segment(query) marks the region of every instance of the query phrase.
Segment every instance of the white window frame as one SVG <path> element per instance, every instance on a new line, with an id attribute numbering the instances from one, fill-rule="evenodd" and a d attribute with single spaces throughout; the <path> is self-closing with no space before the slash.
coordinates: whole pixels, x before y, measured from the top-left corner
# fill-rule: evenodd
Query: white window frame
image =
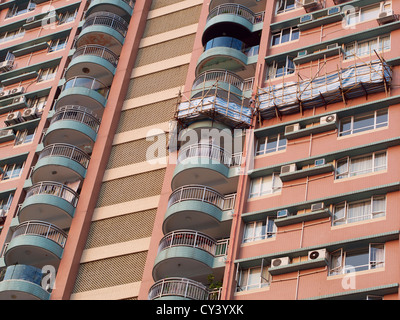
<path id="1" fill-rule="evenodd" d="M 351 202 L 344 201 L 335 205 L 333 209 L 332 224 L 333 226 L 346 224 L 353 223 L 361 221 L 370 220 L 387 215 L 386 214 L 386 199 L 387 201 L 386 195 L 377 195 L 370 198 Z M 368 203 L 369 200 L 370 206 L 370 212 L 358 217 L 352 218 L 348 216 L 350 206 L 364 203 Z M 374 201 L 384 201 L 384 210 L 374 210 Z M 337 219 L 337 213 L 343 210 L 341 216 Z M 356 219 L 356 221 L 350 221 Z"/>
<path id="2" fill-rule="evenodd" d="M 29 12 L 35 10 L 36 6 L 36 3 L 32 1 L 28 1 L 27 3 L 27 7 L 21 10 L 18 9 L 21 8 L 21 4 L 15 3 L 9 10 L 6 15 L 6 19 L 9 18 L 15 17 Z"/>
<path id="3" fill-rule="evenodd" d="M 277 46 L 282 44 L 291 42 L 299 39 L 300 37 L 300 31 L 298 27 L 296 26 L 297 27 L 292 27 L 284 28 L 271 34 L 271 47 Z M 289 40 L 282 42 L 283 34 L 286 31 L 290 30 L 289 36 Z M 275 44 L 274 43 L 274 39 L 277 35 L 279 39 L 279 43 Z M 299 36 L 295 39 L 292 39 L 294 34 L 294 31 L 296 31 L 298 35 Z"/>
<path id="4" fill-rule="evenodd" d="M 388 169 L 387 168 L 388 162 L 387 163 L 388 155 L 387 150 L 384 150 L 358 156 L 352 157 L 347 156 L 336 161 L 335 179 L 338 180 L 361 175 L 368 174 Z M 352 161 L 357 160 L 364 158 L 366 159 L 371 157 L 371 168 L 368 168 L 368 172 L 364 170 L 360 172 L 354 171 L 350 171 Z M 385 153 L 385 164 L 377 166 L 375 164 L 375 160 L 377 156 Z M 338 173 L 339 164 L 346 162 L 346 170 L 340 173 Z"/>
<path id="5" fill-rule="evenodd" d="M 17 131 L 14 145 L 16 146 L 24 144 L 30 143 L 33 141 L 36 134 L 36 133 L 37 127 L 33 128 L 33 133 L 29 133 L 32 132 L 32 129 L 26 129 Z"/>
<path id="6" fill-rule="evenodd" d="M 296 9 L 300 7 L 298 0 L 277 0 L 276 3 L 276 5 L 275 14 L 279 14 L 291 11 Z M 292 1 L 294 2 L 293 7 L 291 7 L 287 8 L 288 4 L 287 3 L 288 1 Z M 281 8 L 283 9 L 280 9 Z"/>
<path id="7" fill-rule="evenodd" d="M 58 65 L 56 66 L 43 69 L 40 70 L 39 75 L 37 82 L 41 82 L 45 81 L 52 80 L 54 79 L 58 70 Z"/>
<path id="8" fill-rule="evenodd" d="M 330 276 L 344 274 L 354 271 L 357 272 L 357 268 L 364 267 L 368 267 L 368 270 L 384 267 L 385 263 L 385 243 L 370 243 L 368 246 L 368 264 L 364 265 L 354 266 L 346 265 L 346 259 L 349 254 L 359 250 L 360 251 L 367 249 L 364 247 L 358 249 L 352 250 L 343 250 L 343 248 L 334 251 L 330 253 L 330 260 L 329 271 L 328 275 Z M 371 255 L 372 257 L 372 249 L 383 250 L 383 256 L 381 260 L 373 261 Z M 339 264 L 337 266 L 333 266 L 333 262 L 332 261 L 334 257 L 338 260 Z"/>
<path id="9" fill-rule="evenodd" d="M 386 35 L 381 35 L 377 37 L 372 38 L 360 41 L 355 41 L 351 43 L 345 45 L 345 51 L 344 58 L 346 59 L 350 59 L 356 57 L 360 57 L 372 55 L 376 56 L 375 55 L 372 46 L 368 44 L 369 49 L 367 53 L 363 54 L 359 51 L 362 44 L 366 43 L 371 43 L 369 42 L 376 41 L 377 43 L 377 47 L 375 50 L 378 52 L 385 52 L 390 50 L 391 48 L 391 35 L 389 34 L 384 34 Z M 389 41 L 387 42 L 385 41 L 388 37 Z M 385 43 L 389 43 L 386 46 Z"/>
<path id="10" fill-rule="evenodd" d="M 345 21 L 347 26 L 354 26 L 360 23 L 361 23 L 377 19 L 380 12 L 392 9 L 392 5 L 391 1 L 382 1 L 382 2 L 375 4 L 370 5 L 359 8 L 353 12 L 352 12 L 346 16 L 345 17 Z M 376 8 L 377 13 L 375 17 L 367 19 L 363 19 L 363 13 L 374 8 Z"/>
<path id="11" fill-rule="evenodd" d="M 63 24 L 71 22 L 75 20 L 78 12 L 78 8 L 75 8 L 74 11 L 67 11 L 59 14 L 58 24 L 60 25 Z"/>
<path id="12" fill-rule="evenodd" d="M 273 63 L 267 66 L 267 74 L 266 72 L 267 79 L 274 79 L 278 78 L 292 74 L 294 74 L 295 70 L 295 65 L 293 61 L 287 56 L 286 55 L 285 61 L 279 62 L 275 61 L 271 62 Z M 284 65 L 283 70 L 284 70 L 282 74 L 276 72 L 280 69 L 280 66 L 282 63 L 283 62 Z"/>
<path id="13" fill-rule="evenodd" d="M 47 102 L 48 96 L 44 96 L 40 97 L 36 97 L 28 101 L 28 106 L 29 104 L 30 108 L 37 108 L 37 109 L 39 113 L 43 111 Z"/>
<path id="14" fill-rule="evenodd" d="M 248 243 L 256 241 L 268 239 L 276 236 L 277 229 L 273 218 L 267 217 L 266 219 L 248 222 L 244 226 L 243 238 L 242 243 Z M 261 232 L 257 235 L 257 229 L 258 231 L 261 225 Z"/>
<path id="15" fill-rule="evenodd" d="M 251 267 L 244 269 L 240 269 L 237 283 L 237 292 L 246 291 L 262 288 L 269 286 L 270 282 L 269 276 L 268 267 L 263 264 L 260 266 Z M 258 278 L 258 283 L 253 283 L 249 282 L 249 280 L 254 278 Z"/>
<path id="16" fill-rule="evenodd" d="M 14 194 L 12 193 L 11 192 L 8 196 L 8 197 L 0 199 L 0 209 L 5 210 L 3 211 L 8 212 L 13 200 Z"/>
<path id="17" fill-rule="evenodd" d="M 25 34 L 25 31 L 22 27 L 16 30 L 12 30 L 5 32 L 2 34 L 0 34 L 0 43 L 1 43 L 13 40 L 18 38 L 22 38 Z"/>
<path id="18" fill-rule="evenodd" d="M 353 116 L 347 117 L 340 119 L 338 134 L 339 138 L 340 137 L 346 136 L 377 129 L 378 128 L 387 127 L 389 123 L 389 113 L 387 108 L 383 108 L 385 109 L 381 109 L 370 112 L 359 114 Z M 374 122 L 373 126 L 368 126 L 356 129 L 354 129 L 354 121 L 356 117 L 359 118 L 366 117 L 371 115 L 371 119 L 373 116 Z M 377 122 L 378 114 L 383 112 L 386 111 L 387 118 L 386 122 L 378 123 Z M 342 131 L 341 127 L 344 121 L 350 119 L 350 129 L 346 130 L 347 131 Z M 365 128 L 367 129 L 362 129 Z"/>
<path id="19" fill-rule="evenodd" d="M 68 41 L 68 37 L 65 37 L 56 39 L 50 41 L 48 51 L 49 53 L 59 51 L 65 49 Z"/>
<path id="20" fill-rule="evenodd" d="M 256 144 L 256 156 L 273 153 L 279 151 L 286 150 L 287 146 L 287 140 L 282 133 L 281 133 L 273 135 L 257 139 Z M 267 149 L 268 140 L 273 138 L 277 138 L 276 143 L 276 147 L 273 149 Z M 261 145 L 264 144 L 264 146 L 263 150 L 258 150 L 260 145 Z M 285 141 L 285 145 L 280 145 L 281 141 Z"/>
<path id="21" fill-rule="evenodd" d="M 3 173 L 1 179 L 3 181 L 11 180 L 12 179 L 19 178 L 23 170 L 25 162 L 21 163 L 6 164 L 3 168 Z M 16 171 L 19 174 L 15 174 Z"/>
<path id="22" fill-rule="evenodd" d="M 250 185 L 249 193 L 249 197 L 250 199 L 279 192 L 282 188 L 282 182 L 280 178 L 278 173 L 274 173 L 271 175 L 265 176 L 252 179 Z M 265 180 L 269 180 L 271 177 L 271 189 L 263 190 L 262 191 L 262 186 L 265 182 Z M 255 193 L 253 189 L 254 188 L 256 183 L 259 186 L 256 186 L 257 190 Z"/>

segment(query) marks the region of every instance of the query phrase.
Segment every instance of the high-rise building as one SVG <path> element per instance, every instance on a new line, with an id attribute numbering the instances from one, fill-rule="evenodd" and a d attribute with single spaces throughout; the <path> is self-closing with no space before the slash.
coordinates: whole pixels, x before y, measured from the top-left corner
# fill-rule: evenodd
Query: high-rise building
<path id="1" fill-rule="evenodd" d="M 164 0 L 20 1 L 0 1 L 0 211 L 3 223 L 0 236 L 1 257 L 0 299 L 102 299 L 109 300 L 140 299 L 239 300 L 254 299 L 399 299 L 398 253 L 400 221 L 396 213 L 400 184 L 397 161 L 400 141 L 396 134 L 399 99 L 397 77 L 400 3 L 396 1 L 358 0 Z"/>

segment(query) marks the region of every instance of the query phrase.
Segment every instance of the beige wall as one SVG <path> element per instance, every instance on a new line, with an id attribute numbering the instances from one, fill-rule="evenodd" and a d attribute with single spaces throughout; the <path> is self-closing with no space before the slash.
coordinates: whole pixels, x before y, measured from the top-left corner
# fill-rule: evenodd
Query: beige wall
<path id="1" fill-rule="evenodd" d="M 93 215 L 87 242 L 81 258 L 79 271 L 71 299 L 136 299 L 138 295 L 163 181 L 166 167 L 165 161 L 150 165 L 146 160 L 146 151 L 151 142 L 145 139 L 150 129 L 168 130 L 168 123 L 173 117 L 178 93 L 185 83 L 202 2 L 198 0 L 154 0 L 148 16 L 143 39 L 141 40 L 135 66 L 132 71 L 128 91 L 122 110 L 119 125 L 114 139 L 110 157 L 104 177 L 96 207 Z"/>

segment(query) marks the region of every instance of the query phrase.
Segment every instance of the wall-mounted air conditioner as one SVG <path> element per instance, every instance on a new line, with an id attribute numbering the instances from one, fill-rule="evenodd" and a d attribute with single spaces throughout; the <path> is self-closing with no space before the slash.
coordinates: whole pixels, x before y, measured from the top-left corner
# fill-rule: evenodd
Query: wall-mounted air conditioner
<path id="1" fill-rule="evenodd" d="M 327 14 L 330 15 L 336 14 L 340 12 L 341 12 L 341 8 L 339 7 L 331 7 L 333 8 L 329 8 Z"/>
<path id="2" fill-rule="evenodd" d="M 311 205 L 311 211 L 313 212 L 317 211 L 322 210 L 326 207 L 325 206 L 323 202 L 319 202 L 321 203 L 316 203 Z"/>
<path id="3" fill-rule="evenodd" d="M 271 267 L 276 267 L 288 265 L 290 262 L 290 258 L 288 257 L 282 257 L 280 258 L 276 258 L 271 260 Z"/>
<path id="4" fill-rule="evenodd" d="M 323 124 L 336 123 L 337 119 L 337 115 L 335 114 L 331 114 L 333 115 L 324 116 L 320 118 L 320 124 Z"/>
<path id="5" fill-rule="evenodd" d="M 24 87 L 16 87 L 18 88 L 11 89 L 9 93 L 10 96 L 16 95 L 24 93 L 25 89 Z"/>
<path id="6" fill-rule="evenodd" d="M 279 173 L 283 174 L 296 171 L 297 169 L 295 162 L 294 164 L 286 165 L 285 165 L 281 167 L 281 172 Z"/>
<path id="7" fill-rule="evenodd" d="M 313 20 L 313 16 L 310 14 L 306 14 L 308 15 L 302 15 L 304 16 L 300 17 L 300 23 L 305 23 Z"/>
<path id="8" fill-rule="evenodd" d="M 0 94 L 0 99 L 8 97 L 9 93 L 10 90 L 3 90 L 5 91 L 1 91 Z"/>
<path id="9" fill-rule="evenodd" d="M 397 19 L 396 15 L 395 15 L 393 10 L 385 10 L 387 11 L 382 11 L 378 14 L 378 18 L 377 19 L 380 24 L 388 23 L 397 20 Z"/>
<path id="10" fill-rule="evenodd" d="M 22 121 L 21 112 L 17 111 L 15 112 L 9 113 L 4 121 L 7 126 L 19 123 Z"/>
<path id="11" fill-rule="evenodd" d="M 308 252 L 308 260 L 315 260 L 323 258 L 327 258 L 327 253 L 326 249 L 320 249 L 318 250 L 312 250 Z"/>
<path id="12" fill-rule="evenodd" d="M 11 60 L 6 60 L 0 63 L 0 72 L 6 72 L 11 70 L 13 66 L 14 62 Z"/>
<path id="13" fill-rule="evenodd" d="M 334 49 L 339 47 L 339 44 L 338 43 L 335 43 L 327 45 L 327 49 L 326 47 L 327 50 Z"/>
<path id="14" fill-rule="evenodd" d="M 300 130 L 300 126 L 299 123 L 297 123 L 295 124 L 289 125 L 285 127 L 285 134 L 291 133 L 296 131 Z"/>
<path id="15" fill-rule="evenodd" d="M 306 50 L 301 50 L 303 51 L 299 51 L 297 55 L 297 57 L 302 57 L 307 55 L 308 53 L 308 51 Z"/>
<path id="16" fill-rule="evenodd" d="M 23 111 L 22 116 L 25 120 L 31 120 L 37 118 L 38 116 L 37 108 L 35 107 L 31 108 L 28 108 Z"/>
<path id="17" fill-rule="evenodd" d="M 314 165 L 316 166 L 320 166 L 325 165 L 325 159 L 323 158 L 319 159 L 318 159 L 314 161 Z"/>
<path id="18" fill-rule="evenodd" d="M 289 213 L 288 209 L 283 209 L 285 210 L 279 210 L 277 213 L 277 218 L 281 218 L 286 217 L 290 214 Z"/>

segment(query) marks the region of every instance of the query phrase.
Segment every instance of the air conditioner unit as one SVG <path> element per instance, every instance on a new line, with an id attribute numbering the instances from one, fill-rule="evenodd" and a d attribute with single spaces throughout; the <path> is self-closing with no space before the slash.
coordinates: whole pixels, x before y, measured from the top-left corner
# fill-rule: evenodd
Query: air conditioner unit
<path id="1" fill-rule="evenodd" d="M 26 23 L 30 23 L 34 21 L 35 21 L 35 16 L 31 16 L 33 17 L 30 17 L 26 19 Z"/>
<path id="2" fill-rule="evenodd" d="M 9 94 L 9 90 L 5 90 L 5 91 L 0 92 L 0 99 L 3 98 L 7 97 Z"/>
<path id="3" fill-rule="evenodd" d="M 320 118 L 320 124 L 336 123 L 337 119 L 337 115 L 335 114 L 331 114 L 333 115 L 324 116 Z"/>
<path id="4" fill-rule="evenodd" d="M 13 66 L 14 62 L 11 60 L 6 60 L 0 63 L 0 72 L 6 72 L 11 70 Z"/>
<path id="5" fill-rule="evenodd" d="M 26 102 L 26 100 L 25 96 L 22 96 L 21 94 L 21 96 L 14 98 L 12 104 L 17 104 Z"/>
<path id="6" fill-rule="evenodd" d="M 288 257 L 283 257 L 281 258 L 276 258 L 271 260 L 271 267 L 276 267 L 288 265 L 290 262 L 290 258 Z"/>
<path id="7" fill-rule="evenodd" d="M 25 89 L 24 87 L 16 87 L 18 88 L 11 89 L 9 93 L 9 95 L 15 95 L 24 93 Z"/>
<path id="8" fill-rule="evenodd" d="M 329 14 L 327 15 L 331 15 L 341 12 L 341 8 L 339 7 L 333 7 L 329 9 L 327 13 Z"/>
<path id="9" fill-rule="evenodd" d="M 297 122 L 296 124 L 289 125 L 285 127 L 285 134 L 291 133 L 296 131 L 300 130 L 300 126 Z"/>
<path id="10" fill-rule="evenodd" d="M 10 113 L 9 113 L 4 121 L 7 126 L 19 123 L 22 121 L 21 115 L 22 114 L 18 111 Z"/>
<path id="11" fill-rule="evenodd" d="M 37 108 L 35 107 L 31 108 L 28 108 L 23 111 L 22 116 L 25 120 L 30 120 L 34 119 L 38 117 L 37 112 Z"/>
<path id="12" fill-rule="evenodd" d="M 289 211 L 286 209 L 282 210 L 279 210 L 277 213 L 277 218 L 281 218 L 286 217 L 289 215 Z"/>
<path id="13" fill-rule="evenodd" d="M 326 207 L 325 206 L 323 202 L 319 202 L 321 203 L 316 203 L 311 205 L 311 211 L 313 212 L 317 211 L 322 210 Z"/>
<path id="14" fill-rule="evenodd" d="M 328 45 L 326 49 L 329 50 L 330 49 L 334 49 L 339 47 L 339 44 L 338 43 L 334 43 L 329 45 Z"/>
<path id="15" fill-rule="evenodd" d="M 319 250 L 313 250 L 308 252 L 308 260 L 315 260 L 323 258 L 327 258 L 327 253 L 326 249 L 321 249 Z"/>
<path id="16" fill-rule="evenodd" d="M 318 4 L 318 0 L 302 0 L 301 3 L 303 7 L 312 7 L 317 5 Z"/>
<path id="17" fill-rule="evenodd" d="M 303 51 L 299 51 L 297 55 L 297 57 L 300 57 L 305 56 L 309 53 L 308 52 L 307 50 L 301 50 Z"/>
<path id="18" fill-rule="evenodd" d="M 325 164 L 325 159 L 321 158 L 323 159 L 318 159 L 314 161 L 314 165 L 316 166 L 320 166 Z"/>
<path id="19" fill-rule="evenodd" d="M 378 16 L 377 20 L 378 20 L 380 24 L 382 24 L 395 21 L 396 19 L 396 15 L 395 15 L 393 10 L 389 10 L 385 11 L 381 11 Z"/>
<path id="20" fill-rule="evenodd" d="M 300 23 L 303 23 L 308 22 L 313 20 L 313 16 L 310 14 L 306 14 L 308 15 L 302 15 L 304 16 L 300 17 Z"/>
<path id="21" fill-rule="evenodd" d="M 296 164 L 291 164 L 289 165 L 285 165 L 281 167 L 281 174 L 292 172 L 296 171 L 297 167 L 296 168 Z"/>
<path id="22" fill-rule="evenodd" d="M 0 209 L 0 219 L 1 217 L 3 221 L 6 215 L 7 211 L 3 209 Z"/>
<path id="23" fill-rule="evenodd" d="M 9 129 L 11 130 L 0 130 L 0 137 L 4 137 L 6 136 L 13 135 L 13 130 Z"/>

